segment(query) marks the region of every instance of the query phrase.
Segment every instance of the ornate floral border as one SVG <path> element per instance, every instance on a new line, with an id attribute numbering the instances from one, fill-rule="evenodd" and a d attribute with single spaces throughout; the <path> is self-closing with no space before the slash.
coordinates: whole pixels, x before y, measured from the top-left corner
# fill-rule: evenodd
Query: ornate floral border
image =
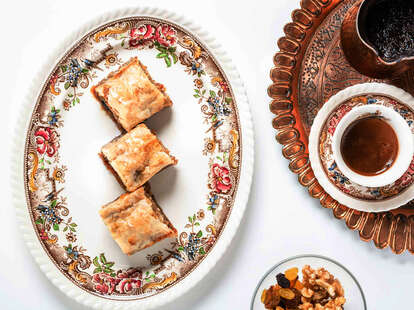
<path id="1" fill-rule="evenodd" d="M 282 155 L 290 161 L 289 167 L 292 172 L 298 175 L 298 182 L 308 189 L 310 195 L 314 198 L 318 199 L 323 207 L 331 209 L 335 218 L 344 220 L 349 229 L 359 231 L 360 238 L 364 241 L 372 241 L 380 250 L 389 246 L 394 253 L 400 254 L 407 250 L 414 254 L 414 215 L 410 206 L 405 206 L 393 211 L 381 213 L 370 213 L 354 210 L 340 204 L 327 194 L 317 181 L 310 165 L 308 154 L 308 132 L 303 123 L 307 118 L 303 115 L 302 107 L 306 106 L 306 102 L 300 102 L 300 95 L 299 84 L 308 81 L 309 95 L 310 100 L 314 99 L 314 93 L 319 85 L 315 85 L 311 80 L 300 80 L 300 73 L 306 52 L 311 52 L 314 60 L 324 59 L 326 45 L 340 29 L 340 23 L 348 9 L 357 0 L 302 0 L 300 8 L 292 12 L 292 21 L 284 27 L 285 36 L 277 40 L 280 51 L 275 54 L 273 59 L 275 67 L 271 69 L 270 74 L 273 84 L 268 87 L 268 94 L 272 100 L 270 104 L 270 110 L 275 115 L 272 124 L 277 131 L 276 140 L 283 145 Z M 316 38 L 316 44 L 319 48 L 309 51 L 308 46 L 315 37 L 316 31 L 325 26 L 323 37 Z M 355 83 L 368 81 L 351 74 L 349 82 Z M 310 66 L 306 74 L 313 77 L 319 72 Z M 334 81 L 329 79 L 325 84 L 333 91 Z M 327 17 L 335 19 L 334 24 L 324 25 Z M 315 115 L 315 110 L 310 116 Z M 313 108 L 318 109 L 317 104 Z M 332 51 L 334 56 L 336 51 Z"/>
<path id="2" fill-rule="evenodd" d="M 162 10 L 147 8 L 137 9 L 133 8 L 120 11 L 115 14 L 110 14 L 96 20 L 83 28 L 80 32 L 73 35 L 63 46 L 58 54 L 62 53 L 77 38 L 81 37 L 85 32 L 106 21 L 121 17 L 139 14 L 161 18 L 167 18 L 171 21 L 184 24 L 189 31 L 198 35 L 214 54 L 215 58 L 217 58 L 230 81 L 237 101 L 242 125 L 242 134 L 244 143 L 243 150 L 244 159 L 241 163 L 242 166 L 239 193 L 236 197 L 235 206 L 239 207 L 233 210 L 231 216 L 226 219 L 226 228 L 219 240 L 215 244 L 214 251 L 208 255 L 199 265 L 196 273 L 191 274 L 173 288 L 157 296 L 157 299 L 147 298 L 128 302 L 125 304 L 119 301 L 103 299 L 97 299 L 92 295 L 88 294 L 72 285 L 56 269 L 41 248 L 30 228 L 30 223 L 26 213 L 22 207 L 23 198 L 20 185 L 15 186 L 16 204 L 16 209 L 18 213 L 18 218 L 21 222 L 25 233 L 24 236 L 32 253 L 41 267 L 57 286 L 68 295 L 87 305 L 109 309 L 115 305 L 122 308 L 125 306 L 129 307 L 133 302 L 135 306 L 146 307 L 151 307 L 162 304 L 178 296 L 190 288 L 205 275 L 208 270 L 215 264 L 226 248 L 234 235 L 239 224 L 247 202 L 251 181 L 253 165 L 253 142 L 252 127 L 246 95 L 237 73 L 231 65 L 228 59 L 224 58 L 225 54 L 208 34 L 204 32 L 200 32 L 200 28 L 183 18 Z M 26 127 L 27 117 L 40 86 L 34 85 L 28 95 L 20 123 L 17 128 L 16 137 L 22 136 L 22 129 Z M 13 179 L 17 184 L 21 184 L 21 177 L 19 171 L 13 171 Z M 18 143 L 16 138 L 16 154 L 20 154 L 22 150 L 22 145 Z M 107 264 L 106 257 L 98 257 L 97 264 Z M 44 69 L 41 74 L 43 76 L 47 75 L 50 69 Z M 20 162 L 15 160 L 16 165 L 21 166 Z M 49 153 L 54 151 L 52 146 Z M 80 102 L 74 101 L 75 105 Z M 68 226 L 75 228 L 77 226 Z M 55 55 L 52 59 L 56 59 Z"/>

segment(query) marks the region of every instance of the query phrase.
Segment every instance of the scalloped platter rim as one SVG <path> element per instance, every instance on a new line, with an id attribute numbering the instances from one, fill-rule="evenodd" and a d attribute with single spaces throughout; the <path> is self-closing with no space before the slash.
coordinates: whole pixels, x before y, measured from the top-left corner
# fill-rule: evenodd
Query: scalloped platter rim
<path id="1" fill-rule="evenodd" d="M 38 76 L 42 84 L 34 82 L 28 93 L 16 131 L 15 148 L 12 172 L 16 211 L 25 241 L 36 261 L 50 280 L 68 296 L 87 306 L 106 309 L 152 308 L 167 303 L 190 289 L 216 264 L 235 235 L 246 207 L 253 173 L 253 131 L 248 103 L 243 85 L 236 70 L 214 39 L 192 22 L 171 12 L 154 8 L 129 8 L 99 17 L 72 35 L 49 60 Z M 179 164 L 162 172 L 150 181 L 159 204 L 178 230 L 178 239 L 169 239 L 130 257 L 122 254 L 98 216 L 98 211 L 101 205 L 116 198 L 123 191 L 100 161 L 97 153 L 103 144 L 121 133 L 89 92 L 91 87 L 134 56 L 138 56 L 155 80 L 165 85 L 175 105 L 148 120 L 146 124 L 160 134 L 160 138 L 179 159 Z M 20 142 L 26 137 L 25 145 Z"/>

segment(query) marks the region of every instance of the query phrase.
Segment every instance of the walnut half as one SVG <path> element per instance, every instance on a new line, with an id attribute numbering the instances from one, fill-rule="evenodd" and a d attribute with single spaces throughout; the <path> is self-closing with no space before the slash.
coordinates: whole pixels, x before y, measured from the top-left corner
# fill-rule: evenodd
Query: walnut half
<path id="1" fill-rule="evenodd" d="M 312 289 L 305 287 L 301 290 L 301 292 L 302 296 L 309 299 L 312 298 L 313 294 L 314 296 L 314 291 Z"/>
<path id="2" fill-rule="evenodd" d="M 312 304 L 308 302 L 304 303 L 298 307 L 301 310 L 314 310 L 313 304 Z"/>

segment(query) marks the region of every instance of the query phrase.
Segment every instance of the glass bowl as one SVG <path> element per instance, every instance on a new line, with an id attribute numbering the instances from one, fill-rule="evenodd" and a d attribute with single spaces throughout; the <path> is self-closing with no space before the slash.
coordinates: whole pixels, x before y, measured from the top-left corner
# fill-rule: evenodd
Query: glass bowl
<path id="1" fill-rule="evenodd" d="M 283 273 L 288 269 L 295 267 L 299 268 L 299 277 L 301 280 L 301 270 L 304 265 L 309 265 L 314 269 L 321 267 L 325 268 L 328 271 L 336 278 L 340 281 L 344 289 L 346 301 L 344 306 L 344 310 L 348 309 L 357 310 L 365 310 L 367 309 L 365 297 L 361 287 L 356 278 L 343 266 L 337 262 L 329 258 L 316 255 L 300 255 L 283 260 L 271 268 L 262 278 L 256 288 L 251 303 L 251 310 L 265 310 L 264 306 L 261 301 L 261 295 L 264 289 L 276 284 L 276 275 L 279 273 Z"/>

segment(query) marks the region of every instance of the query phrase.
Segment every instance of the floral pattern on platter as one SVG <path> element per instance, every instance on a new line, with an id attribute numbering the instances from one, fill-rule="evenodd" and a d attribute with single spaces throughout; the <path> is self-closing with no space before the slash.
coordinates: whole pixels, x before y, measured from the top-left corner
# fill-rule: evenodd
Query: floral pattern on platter
<path id="1" fill-rule="evenodd" d="M 121 45 L 121 46 L 132 49 L 137 48 L 137 49 L 152 48 L 156 48 L 159 52 L 156 57 L 164 59 L 167 67 L 177 63 L 178 57 L 176 53 L 177 33 L 175 29 L 171 25 L 160 24 L 156 26 L 145 24 L 138 27 L 134 27 L 129 31 L 129 35 L 126 39 L 124 36 Z"/>
<path id="2" fill-rule="evenodd" d="M 383 187 L 373 188 L 362 186 L 351 181 L 340 171 L 333 157 L 332 148 L 332 141 L 335 130 L 340 121 L 352 108 L 363 105 L 372 104 L 378 104 L 393 108 L 397 112 L 404 118 L 414 134 L 414 128 L 413 124 L 414 118 L 414 112 L 410 108 L 394 99 L 379 95 L 365 95 L 352 98 L 339 106 L 328 118 L 321 132 L 320 138 L 319 151 L 321 160 L 325 173 L 332 183 L 336 186 L 343 192 L 355 198 L 365 200 L 383 200 L 398 194 L 414 183 L 414 158 L 409 168 L 402 177 L 392 184 Z"/>
<path id="3" fill-rule="evenodd" d="M 104 253 L 100 253 L 99 258 L 97 255 L 93 260 L 93 264 L 96 268 L 94 269 L 93 274 L 92 281 L 93 281 L 95 290 L 103 294 L 109 295 L 115 292 L 122 294 L 137 292 L 137 291 L 142 285 L 143 278 L 142 277 L 142 270 L 135 268 L 130 268 L 124 271 L 120 270 L 116 272 L 111 268 L 116 263 L 107 261 Z"/>
<path id="4" fill-rule="evenodd" d="M 198 213 L 188 217 L 188 222 L 185 226 L 185 228 L 191 228 L 190 233 L 182 232 L 179 237 L 179 246 L 177 250 L 185 255 L 186 259 L 193 261 L 199 255 L 205 255 L 206 251 L 205 248 L 212 245 L 215 240 L 216 230 L 214 225 L 210 225 L 206 226 L 207 235 L 203 237 L 203 232 L 200 228 L 196 233 L 195 229 L 201 226 L 200 222 L 198 222 L 203 220 L 205 216 L 204 210 L 201 209 L 197 212 Z"/>
<path id="5" fill-rule="evenodd" d="M 185 31 L 163 21 L 134 17 L 126 21 L 116 22 L 92 32 L 79 42 L 77 47 L 60 61 L 52 73 L 33 114 L 28 135 L 28 143 L 25 153 L 25 184 L 28 195 L 29 207 L 35 228 L 44 247 L 55 263 L 74 283 L 91 292 L 103 296 L 134 296 L 138 298 L 156 294 L 183 278 L 196 267 L 212 248 L 219 237 L 229 215 L 237 188 L 240 171 L 240 132 L 237 111 L 231 89 L 222 71 L 197 40 Z M 180 66 L 192 81 L 194 88 L 190 90 L 195 102 L 200 108 L 206 134 L 203 155 L 208 158 L 209 172 L 205 177 L 207 197 L 205 205 L 199 206 L 182 229 L 178 227 L 179 237 L 162 251 L 147 255 L 150 267 L 117 268 L 117 262 L 107 260 L 106 253 L 92 253 L 85 248 L 78 233 L 78 225 L 72 215 L 65 194 L 65 173 L 71 169 L 61 164 L 60 143 L 60 130 L 64 125 L 65 114 L 82 102 L 81 98 L 91 85 L 99 81 L 97 73 L 121 65 L 127 61 L 120 57 L 121 52 L 113 47 L 138 53 L 144 49 L 153 50 L 156 58 L 164 61 L 166 70 L 173 65 Z"/>
<path id="6" fill-rule="evenodd" d="M 68 111 L 73 106 L 80 103 L 80 99 L 83 94 L 79 89 L 86 89 L 89 85 L 90 81 L 96 76 L 90 70 L 94 64 L 94 63 L 87 59 L 72 58 L 67 64 L 62 64 L 52 77 L 49 88 L 51 93 L 56 96 L 61 94 L 60 84 L 63 84 L 65 91 L 65 98 L 63 104 L 63 108 Z"/>

